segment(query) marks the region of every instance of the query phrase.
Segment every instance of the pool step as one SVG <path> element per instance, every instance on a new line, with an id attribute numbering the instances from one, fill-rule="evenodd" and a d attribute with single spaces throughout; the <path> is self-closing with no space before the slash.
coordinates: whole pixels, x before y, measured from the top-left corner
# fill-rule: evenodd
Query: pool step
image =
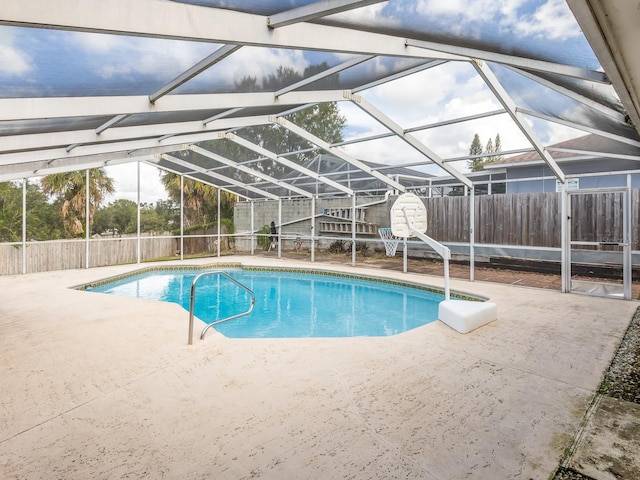
<path id="1" fill-rule="evenodd" d="M 439 303 L 438 319 L 460 333 L 468 333 L 497 319 L 497 307 L 495 303 L 489 302 L 480 302 L 461 300 L 446 300 Z"/>

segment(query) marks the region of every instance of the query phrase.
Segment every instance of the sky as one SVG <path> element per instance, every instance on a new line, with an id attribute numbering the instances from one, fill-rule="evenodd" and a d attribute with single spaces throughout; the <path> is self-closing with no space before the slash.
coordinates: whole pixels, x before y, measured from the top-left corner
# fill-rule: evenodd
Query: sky
<path id="1" fill-rule="evenodd" d="M 201 43 L 50 30 L 39 30 L 2 26 L 0 32 L 0 95 L 7 97 L 85 95 L 140 95 L 149 94 L 217 49 L 219 45 Z M 426 25 L 433 35 L 448 35 L 461 38 L 486 38 L 489 44 L 506 45 L 514 52 L 543 52 L 549 59 L 576 63 L 587 68 L 598 69 L 598 64 L 564 0 L 413 0 L 391 0 L 334 16 L 336 20 L 349 23 L 383 24 L 390 28 L 399 25 L 419 35 Z M 460 62 L 443 65 L 363 91 L 361 95 L 405 129 L 501 108 L 499 102 L 469 64 Z M 265 74 L 283 66 L 302 73 L 306 67 L 323 62 L 333 66 L 350 59 L 352 55 L 245 47 L 178 89 L 175 93 L 201 93 L 233 91 L 235 82 L 248 76 L 255 77 L 259 86 Z M 420 131 L 413 134 L 442 158 L 465 156 L 476 132 L 484 144 L 499 133 L 503 150 L 527 147 L 528 142 L 506 114 L 447 127 Z M 420 161 L 424 158 L 398 138 L 344 146 L 346 153 L 364 160 L 392 164 Z M 347 120 L 346 139 L 384 133 L 386 129 L 351 103 L 342 101 L 339 108 Z M 392 73 L 408 60 L 377 58 L 341 75 L 340 80 L 345 82 Z M 116 197 L 137 200 L 137 166 L 106 167 L 118 186 Z M 166 197 L 156 168 L 141 165 L 141 201 L 152 202 Z M 531 121 L 543 144 L 551 144 L 584 134 L 549 122 Z M 428 173 L 440 174 L 438 167 L 429 167 Z M 522 97 L 523 102 L 535 102 L 536 98 Z M 463 162 L 456 165 L 459 170 L 466 170 Z"/>

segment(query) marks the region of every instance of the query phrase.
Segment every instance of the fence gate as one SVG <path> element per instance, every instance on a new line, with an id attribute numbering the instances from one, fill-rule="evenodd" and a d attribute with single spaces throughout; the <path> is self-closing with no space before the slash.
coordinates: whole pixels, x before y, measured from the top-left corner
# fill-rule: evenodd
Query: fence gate
<path id="1" fill-rule="evenodd" d="M 632 276 L 631 259 L 630 194 L 628 188 L 610 188 L 606 189 L 577 190 L 568 192 L 568 221 L 569 245 L 567 256 L 569 292 L 617 298 L 631 299 L 631 280 Z"/>

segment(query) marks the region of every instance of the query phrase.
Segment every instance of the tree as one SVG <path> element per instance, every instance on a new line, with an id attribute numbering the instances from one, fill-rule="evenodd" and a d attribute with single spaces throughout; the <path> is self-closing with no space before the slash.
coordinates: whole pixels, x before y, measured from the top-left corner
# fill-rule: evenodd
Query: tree
<path id="1" fill-rule="evenodd" d="M 487 143 L 484 152 L 483 151 L 479 135 L 476 133 L 471 144 L 469 152 L 470 156 L 478 156 L 484 153 L 489 154 L 493 154 L 501 152 L 501 141 L 499 133 L 495 136 L 495 143 L 490 137 Z M 486 165 L 493 163 L 504 158 L 500 155 L 492 155 L 468 160 L 468 168 L 472 171 L 482 171 Z"/>
<path id="2" fill-rule="evenodd" d="M 44 240 L 61 238 L 63 230 L 61 221 L 54 209 L 54 205 L 49 203 L 38 182 L 26 183 L 26 212 L 27 240 Z M 0 242 L 16 242 L 22 240 L 22 182 L 0 182 Z"/>
<path id="3" fill-rule="evenodd" d="M 41 182 L 43 190 L 46 194 L 58 197 L 61 215 L 65 231 L 69 236 L 78 236 L 84 233 L 84 224 L 86 212 L 86 171 L 75 171 L 73 172 L 52 174 L 42 178 Z M 105 194 L 113 193 L 115 189 L 113 180 L 108 176 L 102 168 L 89 169 L 89 225 L 93 220 L 93 215 L 101 204 Z"/>
<path id="4" fill-rule="evenodd" d="M 500 136 L 498 132 L 496 135 L 494 144 L 493 153 L 499 154 L 502 150 Z M 489 158 L 487 162 L 488 163 L 493 163 L 495 162 L 503 159 L 503 155 L 495 155 L 490 157 Z"/>
<path id="5" fill-rule="evenodd" d="M 20 188 L 16 185 L 10 182 L 0 183 L 0 241 L 5 242 L 15 242 L 21 240 L 22 210 L 22 193 Z"/>
<path id="6" fill-rule="evenodd" d="M 486 145 L 485 149 L 485 153 L 494 153 L 493 139 L 489 138 Z"/>
<path id="7" fill-rule="evenodd" d="M 124 234 L 135 233 L 137 230 L 137 204 L 131 200 L 123 199 L 117 199 L 106 207 L 99 209 L 94 216 L 93 226 L 96 233 L 101 234 L 110 232 L 114 234 Z"/>
<path id="8" fill-rule="evenodd" d="M 93 231 L 99 234 L 111 233 L 116 234 L 135 234 L 137 230 L 137 204 L 131 200 L 119 199 L 99 209 L 94 216 Z M 156 204 L 142 202 L 140 206 L 140 231 L 158 233 L 171 231 L 179 221 L 179 208 L 170 200 L 159 200 Z"/>
<path id="9" fill-rule="evenodd" d="M 478 134 L 476 133 L 470 146 L 469 153 L 470 156 L 482 155 L 483 151 L 482 145 Z M 468 168 L 472 171 L 477 171 L 482 169 L 482 158 L 478 158 L 474 159 L 470 159 L 468 162 Z"/>
<path id="10" fill-rule="evenodd" d="M 185 177 L 183 184 L 184 199 L 185 227 L 191 227 L 200 224 L 204 224 L 210 221 L 217 216 L 218 190 L 216 187 L 193 180 Z M 161 172 L 161 180 L 171 199 L 179 204 L 181 197 L 181 183 L 179 175 L 169 172 Z M 221 194 L 221 202 L 231 202 L 235 201 L 235 196 L 223 191 Z"/>
<path id="11" fill-rule="evenodd" d="M 502 151 L 500 135 L 501 134 L 497 133 L 495 138 L 494 151 L 495 152 L 497 153 Z"/>

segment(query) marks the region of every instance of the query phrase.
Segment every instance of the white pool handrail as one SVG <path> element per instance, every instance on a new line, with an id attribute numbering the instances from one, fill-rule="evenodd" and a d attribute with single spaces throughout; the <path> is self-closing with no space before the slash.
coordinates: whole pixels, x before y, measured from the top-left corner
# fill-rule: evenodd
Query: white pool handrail
<path id="1" fill-rule="evenodd" d="M 219 274 L 223 275 L 232 282 L 249 293 L 251 297 L 251 303 L 250 307 L 247 311 L 209 323 L 205 327 L 202 331 L 200 337 L 201 341 L 203 339 L 208 329 L 218 324 L 232 320 L 249 314 L 253 311 L 255 304 L 255 296 L 253 291 L 232 277 L 227 272 L 220 270 L 215 270 L 211 271 L 203 272 L 194 277 L 191 287 L 189 315 L 189 322 L 188 345 L 193 345 L 194 306 L 195 304 L 195 288 L 197 283 L 202 277 L 210 275 Z"/>

